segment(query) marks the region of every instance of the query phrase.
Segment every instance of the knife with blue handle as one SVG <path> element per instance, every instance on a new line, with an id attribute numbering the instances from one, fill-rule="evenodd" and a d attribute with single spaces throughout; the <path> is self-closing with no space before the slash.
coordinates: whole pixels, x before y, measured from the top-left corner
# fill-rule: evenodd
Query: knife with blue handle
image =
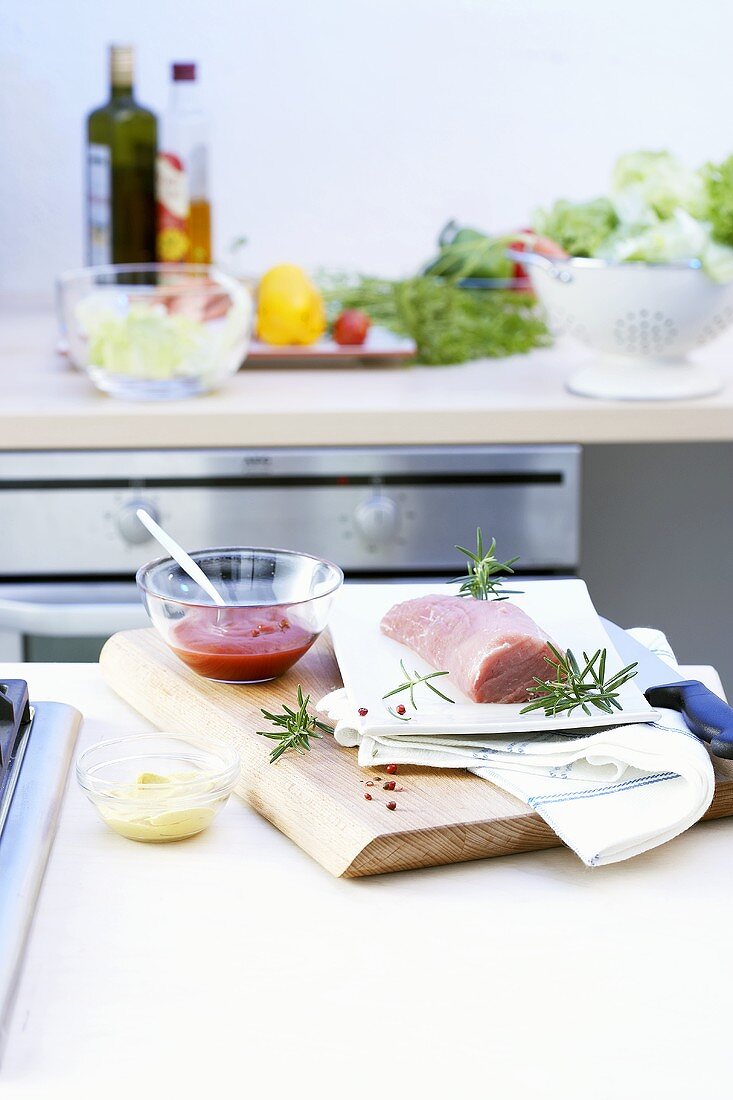
<path id="1" fill-rule="evenodd" d="M 698 680 L 684 680 L 680 674 L 632 637 L 624 630 L 605 618 L 600 619 L 624 663 L 638 662 L 638 669 L 634 682 L 643 692 L 651 706 L 679 711 L 690 731 L 709 745 L 712 755 L 733 760 L 733 708 Z"/>

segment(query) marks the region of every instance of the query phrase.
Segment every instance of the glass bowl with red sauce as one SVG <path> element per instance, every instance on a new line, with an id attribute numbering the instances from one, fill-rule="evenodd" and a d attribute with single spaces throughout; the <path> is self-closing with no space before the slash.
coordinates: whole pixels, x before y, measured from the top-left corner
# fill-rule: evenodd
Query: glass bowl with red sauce
<path id="1" fill-rule="evenodd" d="M 337 593 L 344 579 L 341 568 L 323 559 L 291 550 L 245 547 L 232 547 L 193 552 L 191 556 L 226 602 L 226 607 L 218 607 L 197 583 L 193 581 L 171 557 L 157 559 L 143 566 L 137 573 L 137 581 L 147 613 L 161 637 L 182 662 L 199 675 L 215 681 L 237 684 L 255 683 L 274 679 L 288 670 L 308 651 L 325 627 Z"/>

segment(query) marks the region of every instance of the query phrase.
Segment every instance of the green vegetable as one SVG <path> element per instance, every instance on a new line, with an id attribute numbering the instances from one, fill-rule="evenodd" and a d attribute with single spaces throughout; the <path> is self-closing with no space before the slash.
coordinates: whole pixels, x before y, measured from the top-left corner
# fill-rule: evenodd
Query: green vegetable
<path id="1" fill-rule="evenodd" d="M 611 201 L 605 198 L 599 198 L 585 202 L 573 203 L 560 199 L 548 210 L 538 210 L 533 217 L 533 228 L 540 234 L 549 238 L 573 256 L 593 256 L 618 225 L 619 220 Z"/>
<path id="2" fill-rule="evenodd" d="M 696 218 L 704 218 L 706 211 L 705 185 L 702 174 L 688 167 L 667 151 L 641 151 L 622 155 L 617 161 L 612 173 L 612 193 L 616 201 L 630 198 L 642 208 L 647 207 L 657 218 L 664 219 L 671 217 L 677 209 L 682 209 Z"/>
<path id="3" fill-rule="evenodd" d="M 509 241 L 508 237 L 492 238 L 474 229 L 468 227 L 458 228 L 454 222 L 450 222 L 441 233 L 439 239 L 439 255 L 425 268 L 423 273 L 448 277 L 458 280 L 468 278 L 507 279 L 513 275 L 513 264 L 505 254 Z"/>
<path id="4" fill-rule="evenodd" d="M 733 246 L 733 155 L 719 164 L 708 164 L 704 170 L 704 174 L 708 211 L 707 215 L 711 224 L 712 239 L 719 244 Z"/>
<path id="5" fill-rule="evenodd" d="M 370 277 L 358 277 L 354 280 L 338 277 L 322 280 L 322 288 L 330 318 L 347 308 L 361 309 L 369 315 L 373 323 L 414 339 L 417 345 L 417 361 L 424 364 L 455 364 L 482 357 L 501 357 L 524 352 L 551 343 L 548 330 L 531 295 L 515 291 L 467 290 L 446 279 L 429 274 L 400 281 L 393 281 Z"/>
<path id="6" fill-rule="evenodd" d="M 695 219 L 682 209 L 677 209 L 671 217 L 645 228 L 634 234 L 626 227 L 618 234 L 608 240 L 596 253 L 599 257 L 615 261 L 643 261 L 655 263 L 682 261 L 701 257 L 709 241 L 709 233 L 705 224 Z"/>
<path id="7" fill-rule="evenodd" d="M 167 379 L 179 374 L 195 373 L 197 366 L 192 363 L 201 350 L 206 326 L 185 316 L 169 315 L 162 306 L 151 308 L 141 305 L 130 307 L 129 312 L 122 316 L 103 312 L 82 314 L 89 337 L 89 357 L 92 365 L 116 374 L 153 379 Z"/>
<path id="8" fill-rule="evenodd" d="M 614 166 L 609 196 L 583 203 L 557 202 L 548 210 L 540 210 L 535 217 L 534 228 L 576 256 L 590 256 L 617 262 L 671 263 L 696 259 L 712 280 L 721 283 L 733 281 L 733 156 L 717 165 L 709 164 L 701 171 L 692 170 L 667 151 L 642 151 L 620 156 Z"/>
<path id="9" fill-rule="evenodd" d="M 710 241 L 702 252 L 701 260 L 703 269 L 714 282 L 722 284 L 733 282 L 733 247 Z"/>
<path id="10" fill-rule="evenodd" d="M 128 304 L 125 296 L 113 291 L 102 290 L 86 295 L 76 306 L 76 316 L 81 330 L 88 338 L 88 359 L 90 368 L 147 380 L 167 380 L 176 377 L 204 377 L 210 372 L 215 372 L 231 353 L 246 328 L 248 305 L 245 301 L 234 302 L 225 318 L 217 324 L 209 325 L 184 314 L 169 312 L 164 304 L 153 301 Z"/>

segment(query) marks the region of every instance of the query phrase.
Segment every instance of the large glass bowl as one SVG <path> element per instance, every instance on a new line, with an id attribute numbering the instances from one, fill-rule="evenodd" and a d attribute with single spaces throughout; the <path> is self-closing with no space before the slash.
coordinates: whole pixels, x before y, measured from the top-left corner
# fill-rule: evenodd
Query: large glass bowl
<path id="1" fill-rule="evenodd" d="M 174 653 L 194 671 L 208 679 L 230 683 L 250 683 L 271 680 L 288 670 L 305 654 L 325 627 L 338 589 L 343 581 L 343 573 L 335 564 L 306 554 L 288 550 L 243 547 L 209 549 L 190 554 L 228 604 L 219 608 L 172 558 L 161 558 L 144 565 L 136 575 L 146 610 L 155 628 Z"/>
<path id="2" fill-rule="evenodd" d="M 246 355 L 252 331 L 253 297 L 245 285 L 206 265 L 139 264 L 90 267 L 64 273 L 58 280 L 58 302 L 60 318 L 73 363 L 87 373 L 99 390 L 124 399 L 177 399 L 213 389 L 238 370 Z"/>

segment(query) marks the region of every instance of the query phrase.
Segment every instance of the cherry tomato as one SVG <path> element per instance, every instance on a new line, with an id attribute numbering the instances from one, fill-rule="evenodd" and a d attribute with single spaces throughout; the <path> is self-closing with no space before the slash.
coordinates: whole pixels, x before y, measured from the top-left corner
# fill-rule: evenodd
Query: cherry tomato
<path id="1" fill-rule="evenodd" d="M 347 309 L 342 312 L 335 322 L 333 329 L 334 340 L 340 345 L 360 345 L 364 343 L 370 326 L 370 318 L 362 311 L 355 309 Z"/>

